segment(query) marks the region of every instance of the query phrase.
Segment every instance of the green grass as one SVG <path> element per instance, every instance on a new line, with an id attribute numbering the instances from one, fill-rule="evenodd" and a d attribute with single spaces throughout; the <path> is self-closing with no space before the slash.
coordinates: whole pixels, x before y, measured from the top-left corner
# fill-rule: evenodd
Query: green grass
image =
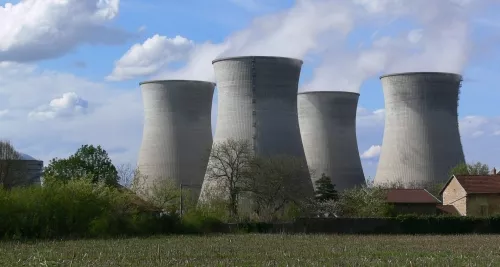
<path id="1" fill-rule="evenodd" d="M 180 236 L 158 237 L 143 239 L 89 240 L 67 241 L 13 242 L 0 242 L 0 266 L 211 266 L 500 266 L 500 236 L 473 235 L 455 236 L 379 236 L 317 235 L 219 235 L 215 236 Z"/>

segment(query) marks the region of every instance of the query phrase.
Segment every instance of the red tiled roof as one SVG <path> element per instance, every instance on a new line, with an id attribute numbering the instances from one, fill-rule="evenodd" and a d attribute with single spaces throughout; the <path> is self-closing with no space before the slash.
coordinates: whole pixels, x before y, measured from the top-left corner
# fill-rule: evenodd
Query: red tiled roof
<path id="1" fill-rule="evenodd" d="M 435 206 L 437 207 L 436 208 L 440 210 L 444 213 L 452 215 L 459 215 L 459 213 L 457 209 L 452 205 L 443 205 L 439 204 Z"/>
<path id="2" fill-rule="evenodd" d="M 432 203 L 436 204 L 441 202 L 437 199 L 425 189 L 387 189 L 387 202 L 390 203 Z"/>
<path id="3" fill-rule="evenodd" d="M 455 177 L 466 192 L 468 194 L 473 194 L 486 193 L 484 194 L 493 193 L 500 193 L 500 175 L 456 175 Z"/>

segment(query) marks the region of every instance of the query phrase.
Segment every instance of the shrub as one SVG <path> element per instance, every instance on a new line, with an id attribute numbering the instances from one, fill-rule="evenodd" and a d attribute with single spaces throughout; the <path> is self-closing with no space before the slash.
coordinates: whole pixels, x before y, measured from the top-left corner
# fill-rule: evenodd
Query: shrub
<path id="1" fill-rule="evenodd" d="M 88 179 L 76 179 L 65 182 L 59 182 L 48 179 L 43 187 L 37 186 L 22 188 L 15 188 L 9 191 L 0 189 L 0 238 L 15 239 L 35 238 L 88 237 L 100 237 L 130 235 L 141 235 L 173 232 L 178 231 L 178 219 L 174 216 L 161 216 L 157 213 L 142 210 L 140 206 L 134 205 L 132 200 L 133 194 L 121 191 L 114 187 L 106 186 L 102 184 L 94 184 Z"/>

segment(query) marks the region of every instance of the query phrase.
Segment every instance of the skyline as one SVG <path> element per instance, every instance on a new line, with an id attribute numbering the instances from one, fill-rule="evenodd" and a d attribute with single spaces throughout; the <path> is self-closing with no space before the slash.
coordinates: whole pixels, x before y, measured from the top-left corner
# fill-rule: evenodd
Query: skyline
<path id="1" fill-rule="evenodd" d="M 212 80 L 213 72 L 211 61 L 219 56 L 254 55 L 291 56 L 304 60 L 300 84 L 301 90 L 336 90 L 360 92 L 357 125 L 358 144 L 366 177 L 374 177 L 382 140 L 384 99 L 378 76 L 385 73 L 411 71 L 445 71 L 463 74 L 464 80 L 459 105 L 460 127 L 466 160 L 487 163 L 491 167 L 500 166 L 496 156 L 500 150 L 500 117 L 495 108 L 500 98 L 494 73 L 500 70 L 498 45 L 500 40 L 500 20 L 494 17 L 496 11 L 500 11 L 500 3 L 488 0 L 480 1 L 463 0 L 404 2 L 396 0 L 313 0 L 309 1 L 217 0 L 207 2 L 195 0 L 187 4 L 153 0 L 145 4 L 137 0 L 77 1 L 35 0 L 13 1 L 0 0 L 0 26 L 0 44 L 0 119 L 3 125 L 0 129 L 0 137 L 10 140 L 18 150 L 47 162 L 54 157 L 67 157 L 84 144 L 102 145 L 116 164 L 127 163 L 135 165 L 141 143 L 143 114 L 139 82 L 159 78 L 182 78 Z M 215 120 L 217 100 L 214 96 L 213 125 Z"/>

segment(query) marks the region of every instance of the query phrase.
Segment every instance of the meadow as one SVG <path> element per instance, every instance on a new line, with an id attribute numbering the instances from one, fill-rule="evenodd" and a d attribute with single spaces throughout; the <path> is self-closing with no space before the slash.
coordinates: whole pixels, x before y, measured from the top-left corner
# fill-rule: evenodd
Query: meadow
<path id="1" fill-rule="evenodd" d="M 289 235 L 239 234 L 233 235 L 186 236 L 161 236 L 145 238 L 57 241 L 22 242 L 9 241 L 0 242 L 0 266 L 172 266 L 500 266 L 500 236 L 496 235 L 428 236 L 415 236 L 403 235 L 397 236 L 311 235 Z"/>

